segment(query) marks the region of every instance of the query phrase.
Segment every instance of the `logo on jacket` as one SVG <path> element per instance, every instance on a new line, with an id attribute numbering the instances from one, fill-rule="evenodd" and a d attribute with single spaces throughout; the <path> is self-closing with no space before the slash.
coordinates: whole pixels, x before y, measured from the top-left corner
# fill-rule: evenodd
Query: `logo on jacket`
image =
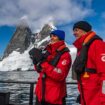
<path id="1" fill-rule="evenodd" d="M 59 68 L 55 68 L 54 71 L 58 73 L 62 73 L 62 70 Z"/>
<path id="2" fill-rule="evenodd" d="M 105 62 L 105 54 L 102 54 L 101 60 L 104 62 Z"/>
<path id="3" fill-rule="evenodd" d="M 66 65 L 67 64 L 67 60 L 64 59 L 62 62 L 62 65 Z"/>

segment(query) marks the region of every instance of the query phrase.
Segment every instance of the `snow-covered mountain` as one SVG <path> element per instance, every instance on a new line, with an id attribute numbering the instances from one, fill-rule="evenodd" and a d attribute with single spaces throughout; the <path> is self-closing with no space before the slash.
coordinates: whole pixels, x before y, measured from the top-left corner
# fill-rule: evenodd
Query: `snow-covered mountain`
<path id="1" fill-rule="evenodd" d="M 31 47 L 30 47 L 23 53 L 22 54 L 16 51 L 14 51 L 7 57 L 3 59 L 4 60 L 0 62 L 0 71 L 6 71 L 21 70 L 32 70 L 33 69 L 33 65 L 28 53 Z M 74 46 L 70 45 L 67 47 L 69 47 L 71 55 L 72 55 L 72 61 L 74 61 L 76 53 L 76 48 Z"/>
<path id="2" fill-rule="evenodd" d="M 12 49 L 10 54 L 10 52 L 9 52 L 7 57 L 3 57 L 5 58 L 1 61 L 0 62 L 0 71 L 6 71 L 21 70 L 31 70 L 33 69 L 33 65 L 28 53 L 30 49 L 34 47 L 34 46 L 39 48 L 40 47 L 45 47 L 49 42 L 49 38 L 50 40 L 49 33 L 52 32 L 50 31 L 54 29 L 54 26 L 51 24 L 46 24 L 39 33 L 33 34 L 31 34 L 30 43 L 28 40 L 29 45 L 28 45 L 27 49 L 21 50 L 22 51 L 17 50 L 16 46 L 15 49 L 16 50 Z M 74 61 L 76 54 L 76 49 L 75 47 L 71 45 L 66 45 L 68 46 L 70 50 L 70 54 L 72 55 L 72 61 Z M 9 50 L 9 48 L 11 48 L 10 46 L 6 48 Z M 12 42 L 16 43 L 15 42 L 11 40 L 11 41 Z M 17 46 L 18 48 L 19 46 L 19 45 Z M 18 39 L 18 34 L 17 37 Z M 21 43 L 23 43 L 22 41 Z M 21 40 L 21 37 L 20 38 Z M 16 41 L 16 38 L 15 39 Z M 12 45 L 11 43 L 10 44 Z M 22 48 L 22 45 L 21 46 Z"/>
<path id="3" fill-rule="evenodd" d="M 9 43 L 8 44 L 7 48 L 6 48 L 4 53 L 3 58 L 10 56 L 8 55 L 10 54 L 14 51 L 19 51 L 17 52 L 23 53 L 29 46 L 31 42 L 32 33 L 31 30 L 27 24 L 20 23 L 22 24 L 18 24 L 16 30 L 13 35 Z"/>

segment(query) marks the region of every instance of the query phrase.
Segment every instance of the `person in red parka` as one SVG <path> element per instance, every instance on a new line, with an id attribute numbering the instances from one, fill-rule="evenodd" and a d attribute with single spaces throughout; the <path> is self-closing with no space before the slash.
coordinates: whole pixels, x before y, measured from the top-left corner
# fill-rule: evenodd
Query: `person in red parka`
<path id="1" fill-rule="evenodd" d="M 78 87 L 81 97 L 81 105 L 105 105 L 105 44 L 102 40 L 96 39 L 91 43 L 87 53 L 87 63 L 86 61 L 84 72 L 81 73 L 80 78 L 81 81 L 78 81 Z M 92 35 L 95 36 L 96 34 L 96 33 L 92 31 L 92 27 L 88 22 L 84 21 L 80 21 L 76 23 L 75 23 L 73 27 L 73 33 L 76 38 L 76 39 L 73 44 L 77 49 L 77 56 L 79 56 L 81 50 L 84 42 L 84 41 L 89 38 L 86 38 Z"/>
<path id="2" fill-rule="evenodd" d="M 38 81 L 36 85 L 35 92 L 36 97 L 36 101 L 35 105 L 66 105 L 65 101 L 66 93 L 66 78 L 70 69 L 71 63 L 71 57 L 69 51 L 65 51 L 60 57 L 58 62 L 57 62 L 56 66 L 51 64 L 51 62 L 55 57 L 58 53 L 60 50 L 60 53 L 63 49 L 67 48 L 64 41 L 65 37 L 65 32 L 61 30 L 55 30 L 50 33 L 51 43 L 47 45 L 46 49 L 49 54 L 45 60 L 40 64 L 41 68 L 41 72 L 39 72 L 39 76 Z M 37 69 L 37 65 L 35 65 L 35 70 L 38 71 Z"/>

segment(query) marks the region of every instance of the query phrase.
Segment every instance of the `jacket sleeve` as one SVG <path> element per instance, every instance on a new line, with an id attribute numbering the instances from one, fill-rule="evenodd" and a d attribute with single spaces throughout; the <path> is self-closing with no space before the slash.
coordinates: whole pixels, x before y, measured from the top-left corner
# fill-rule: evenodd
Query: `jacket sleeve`
<path id="1" fill-rule="evenodd" d="M 105 72 L 105 42 L 103 42 L 99 40 L 97 40 L 95 44 L 94 42 L 95 46 L 95 56 L 94 60 L 95 58 L 95 62 L 96 68 L 98 73 L 100 73 L 104 74 Z M 105 77 L 104 78 L 105 80 Z"/>
<path id="2" fill-rule="evenodd" d="M 101 90 L 100 98 L 102 103 L 105 103 L 105 42 L 100 41 L 98 42 L 97 40 L 96 49 L 96 53 L 95 51 L 96 55 L 95 58 L 96 56 L 96 66 L 98 74 L 100 78 L 100 83 L 102 87 Z"/>
<path id="3" fill-rule="evenodd" d="M 42 63 L 41 65 L 43 69 L 43 70 L 46 74 L 47 76 L 57 81 L 61 81 L 65 79 L 66 78 L 68 73 L 71 66 L 71 57 L 69 53 L 67 52 L 63 54 L 60 59 L 56 67 L 53 66 L 47 62 Z"/>

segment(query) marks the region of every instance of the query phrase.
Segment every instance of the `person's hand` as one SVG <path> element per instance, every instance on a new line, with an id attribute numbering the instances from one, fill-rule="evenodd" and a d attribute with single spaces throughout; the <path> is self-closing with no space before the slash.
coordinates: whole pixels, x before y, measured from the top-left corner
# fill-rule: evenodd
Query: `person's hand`
<path id="1" fill-rule="evenodd" d="M 41 50 L 37 48 L 32 48 L 29 52 L 30 57 L 33 61 L 33 65 L 34 63 L 35 65 L 41 61 L 43 60 L 43 55 Z"/>

